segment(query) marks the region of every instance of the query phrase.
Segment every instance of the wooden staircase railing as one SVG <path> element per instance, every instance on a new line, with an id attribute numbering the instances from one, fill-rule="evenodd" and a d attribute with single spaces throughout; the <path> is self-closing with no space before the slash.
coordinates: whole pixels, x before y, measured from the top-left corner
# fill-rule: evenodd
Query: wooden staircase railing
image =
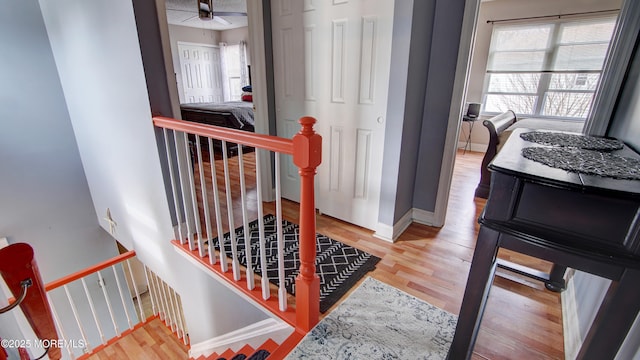
<path id="1" fill-rule="evenodd" d="M 163 130 L 168 170 L 171 180 L 174 208 L 177 220 L 177 240 L 172 241 L 177 248 L 186 252 L 241 290 L 250 297 L 296 328 L 298 333 L 306 333 L 319 322 L 319 280 L 315 268 L 316 246 L 316 234 L 314 188 L 314 177 L 321 160 L 321 138 L 313 129 L 316 119 L 306 116 L 299 120 L 302 128 L 293 138 L 289 139 L 162 117 L 153 117 L 154 126 Z M 279 267 L 277 301 L 272 298 L 264 262 L 260 263 L 264 256 L 264 229 L 260 226 L 260 247 L 253 256 L 246 256 L 249 262 L 254 257 L 258 260 L 262 282 L 258 285 L 254 283 L 252 263 L 247 264 L 245 277 L 241 275 L 238 263 L 235 234 L 235 223 L 241 224 L 248 234 L 248 221 L 263 218 L 263 208 L 261 179 L 265 177 L 261 172 L 261 161 L 269 157 L 269 153 L 274 154 L 277 231 L 279 246 L 282 240 L 282 213 L 280 199 L 280 156 L 292 155 L 300 177 L 299 250 L 300 267 L 295 282 L 295 314 L 287 305 L 287 296 L 283 283 L 283 265 Z M 239 164 L 240 199 L 235 199 L 231 187 L 239 184 L 230 184 L 229 163 L 229 143 L 238 144 L 238 154 L 236 160 Z M 246 195 L 247 191 L 244 156 L 256 156 L 256 205 Z M 221 244 L 216 246 L 214 240 L 226 233 L 230 232 L 230 253 Z M 241 203 L 242 212 L 232 207 L 234 203 Z M 213 192 L 213 205 L 209 204 L 209 195 Z M 257 209 L 257 213 L 249 214 L 248 208 Z M 251 155 L 246 149 L 255 150 L 255 154 Z M 224 168 L 223 177 L 219 172 L 220 167 Z M 278 257 L 284 250 L 280 247 Z"/>
<path id="2" fill-rule="evenodd" d="M 38 339 L 46 342 L 46 350 L 50 359 L 61 359 L 61 350 L 56 346 L 58 337 L 47 299 L 44 285 L 36 263 L 32 247 L 25 243 L 16 243 L 0 249 L 0 274 L 14 296 L 8 309 L 15 305 L 20 307 L 30 325 Z"/>
<path id="3" fill-rule="evenodd" d="M 33 311 L 23 311 L 38 338 L 45 340 L 42 344 L 52 344 L 57 345 L 50 348 L 47 355 L 51 359 L 61 359 L 63 350 L 67 352 L 71 359 L 84 359 L 108 346 L 158 317 L 186 346 L 188 343 L 186 327 L 182 319 L 179 296 L 143 264 L 144 278 L 146 289 L 140 288 L 133 273 L 134 250 L 122 254 L 51 282 L 43 286 L 43 299 L 47 309 L 46 314 L 51 320 L 51 325 L 56 333 L 55 337 L 42 334 L 44 313 L 34 316 Z M 20 256 L 13 256 L 11 261 L 4 262 L 5 259 L 0 252 L 0 263 L 12 268 L 12 278 L 8 276 L 5 266 L 0 266 L 2 273 L 8 284 L 13 283 L 13 278 L 24 278 L 24 273 L 15 271 L 15 263 Z M 25 342 L 32 352 L 43 347 L 28 338 Z M 147 291 L 151 308 L 144 309 L 142 298 Z M 25 347 L 20 347 L 21 358 L 30 359 Z M 22 253 L 31 248 L 28 244 L 12 244 L 20 247 Z M 67 316 L 61 317 L 57 309 L 66 309 Z M 4 353 L 0 348 L 0 360 Z M 95 289 L 96 280 L 100 290 Z M 10 303 L 14 303 L 16 299 L 9 299 Z M 99 315 L 108 313 L 108 317 Z M 17 291 L 12 291 L 15 297 Z"/>

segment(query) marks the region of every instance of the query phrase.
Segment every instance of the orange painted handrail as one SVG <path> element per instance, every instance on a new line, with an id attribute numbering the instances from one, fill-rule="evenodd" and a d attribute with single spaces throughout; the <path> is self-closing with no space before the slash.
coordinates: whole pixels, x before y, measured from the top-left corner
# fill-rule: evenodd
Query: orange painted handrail
<path id="1" fill-rule="evenodd" d="M 302 117 L 299 121 L 302 128 L 291 140 L 274 136 L 259 134 L 233 129 L 162 117 L 153 117 L 154 125 L 161 128 L 181 131 L 191 134 L 223 140 L 276 152 L 293 155 L 293 162 L 299 169 L 299 174 L 301 178 L 300 197 L 300 267 L 299 274 L 296 280 L 296 327 L 305 332 L 310 331 L 319 321 L 320 280 L 315 271 L 316 245 L 316 228 L 315 215 L 314 180 L 317 167 L 321 162 L 321 151 L 322 137 L 314 131 L 313 126 L 317 121 L 312 117 Z"/>
<path id="2" fill-rule="evenodd" d="M 203 124 L 163 117 L 153 117 L 153 122 L 156 127 L 181 131 L 196 135 L 210 137 L 215 139 L 228 141 L 240 144 L 277 152 L 287 154 L 293 154 L 293 147 L 292 140 L 284 138 L 239 130 L 211 125 Z"/>
<path id="3" fill-rule="evenodd" d="M 133 257 L 136 255 L 135 251 L 129 251 L 115 257 L 81 270 L 75 273 L 70 274 L 62 278 L 53 281 L 45 285 L 45 289 L 47 292 L 55 289 L 70 283 L 74 281 L 96 272 L 104 269 L 128 259 Z"/>

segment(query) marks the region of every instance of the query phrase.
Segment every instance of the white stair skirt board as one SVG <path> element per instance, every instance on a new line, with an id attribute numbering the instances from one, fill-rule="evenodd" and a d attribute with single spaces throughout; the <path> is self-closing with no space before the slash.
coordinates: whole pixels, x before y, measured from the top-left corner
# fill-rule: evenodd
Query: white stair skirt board
<path id="1" fill-rule="evenodd" d="M 401 217 L 399 221 L 392 226 L 378 222 L 376 226 L 376 230 L 373 236 L 380 239 L 391 243 L 395 242 L 400 235 L 409 227 L 413 220 L 413 210 L 415 209 L 410 209 Z"/>
<path id="2" fill-rule="evenodd" d="M 561 292 L 561 297 L 562 315 L 564 340 L 565 358 L 570 360 L 575 359 L 582 344 L 576 301 L 575 286 L 572 277 L 576 270 L 570 269 L 570 273 L 566 277 L 566 281 L 567 287 L 565 291 Z"/>
<path id="3" fill-rule="evenodd" d="M 234 351 L 240 350 L 243 346 L 248 345 L 256 349 L 269 339 L 270 339 L 280 344 L 293 332 L 293 328 L 287 324 L 273 319 L 267 319 L 234 331 L 196 344 L 192 344 L 189 353 L 190 358 L 197 358 L 201 356 L 207 357 L 215 352 L 219 354 L 230 348 Z"/>

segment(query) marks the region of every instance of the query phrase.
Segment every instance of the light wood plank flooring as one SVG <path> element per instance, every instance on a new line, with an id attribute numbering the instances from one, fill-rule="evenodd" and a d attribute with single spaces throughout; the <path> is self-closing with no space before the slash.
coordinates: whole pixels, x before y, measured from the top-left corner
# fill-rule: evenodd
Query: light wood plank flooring
<path id="1" fill-rule="evenodd" d="M 452 313 L 458 315 L 464 291 L 479 227 L 477 220 L 485 204 L 485 199 L 474 198 L 474 192 L 479 180 L 483 153 L 458 151 L 445 224 L 441 229 L 413 223 L 393 245 L 374 237 L 371 231 L 322 215 L 317 216 L 317 231 L 338 240 L 376 255 L 382 259 L 369 275 Z M 564 352 L 560 295 L 545 289 L 543 284 L 527 278 L 498 270 L 508 278 L 496 277 L 490 295 L 473 356 L 474 359 L 564 359 Z M 552 264 L 512 252 L 500 250 L 499 257 L 548 272 Z M 297 218 L 297 207 L 287 201 L 284 216 L 295 222 Z"/>
<path id="2" fill-rule="evenodd" d="M 317 215 L 317 231 L 338 240 L 376 255 L 382 259 L 369 275 L 452 313 L 458 315 L 478 230 L 477 219 L 485 203 L 484 199 L 474 198 L 474 191 L 479 179 L 479 170 L 483 154 L 472 152 L 464 154 L 460 151 L 457 155 L 445 226 L 440 229 L 413 223 L 396 242 L 392 244 L 373 237 L 373 232 L 323 215 Z M 542 284 L 519 276 L 506 274 L 510 279 L 497 277 L 493 285 L 474 353 L 473 359 L 564 359 L 561 307 L 559 295 L 546 290 Z M 173 338 L 174 345 L 167 345 L 171 340 L 164 340 L 162 344 L 122 339 L 116 350 L 104 349 L 113 357 L 94 357 L 94 359 L 127 359 L 113 355 L 121 350 L 120 355 L 147 353 L 150 359 L 164 347 L 173 349 L 180 348 L 181 343 Z M 549 270 L 550 264 L 531 258 L 501 250 L 500 257 L 542 270 Z M 298 220 L 297 204 L 284 200 L 283 207 L 284 217 L 293 222 Z M 186 349 L 183 353 L 169 352 L 163 355 L 163 359 L 186 359 Z M 245 154 L 245 166 L 254 167 L 254 153 Z M 273 202 L 264 205 L 265 213 L 275 211 Z M 161 324 L 151 328 L 167 333 L 166 328 Z M 255 186 L 255 177 L 247 180 L 247 187 Z M 255 199 L 254 189 L 248 189 L 249 196 Z M 204 172 L 210 177 L 206 166 Z"/>

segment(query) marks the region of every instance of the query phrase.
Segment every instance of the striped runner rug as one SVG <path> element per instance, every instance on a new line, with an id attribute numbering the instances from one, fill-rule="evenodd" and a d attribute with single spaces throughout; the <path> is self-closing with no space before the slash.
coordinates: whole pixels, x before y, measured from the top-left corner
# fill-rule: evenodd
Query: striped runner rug
<path id="1" fill-rule="evenodd" d="M 316 234 L 316 271 L 320 279 L 320 312 L 325 312 L 368 272 L 374 269 L 380 258 L 320 234 Z M 283 219 L 284 257 L 284 284 L 289 294 L 295 295 L 295 279 L 298 274 L 300 262 L 298 256 L 299 252 L 298 225 Z M 277 248 L 276 219 L 275 215 L 267 214 L 263 219 L 265 230 L 266 260 L 267 275 L 271 283 L 278 285 L 278 276 L 277 267 L 278 263 Z M 257 275 L 261 275 L 260 253 L 258 219 L 249 224 L 249 241 L 251 252 L 252 269 Z M 239 226 L 235 231 L 239 262 L 246 267 L 247 262 L 246 239 L 243 226 Z M 225 250 L 228 256 L 231 256 L 231 247 L 230 234 L 226 233 L 223 238 Z M 212 240 L 219 250 L 218 238 Z"/>

